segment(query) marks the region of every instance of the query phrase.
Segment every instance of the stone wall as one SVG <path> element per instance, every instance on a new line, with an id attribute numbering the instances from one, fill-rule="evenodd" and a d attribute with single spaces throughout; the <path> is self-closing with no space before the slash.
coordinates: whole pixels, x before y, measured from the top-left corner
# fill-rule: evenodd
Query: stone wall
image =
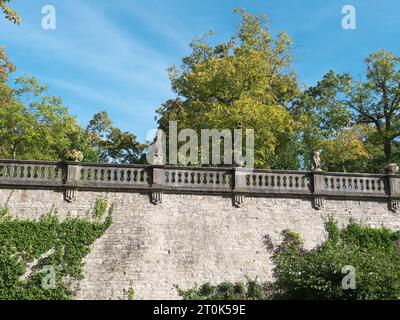
<path id="1" fill-rule="evenodd" d="M 269 235 L 276 244 L 280 241 L 280 231 L 289 228 L 302 234 L 307 248 L 311 248 L 325 239 L 324 223 L 331 215 L 343 226 L 352 218 L 359 222 L 375 227 L 384 226 L 394 229 L 400 229 L 400 214 L 388 209 L 387 200 L 365 200 L 325 199 L 323 209 L 314 210 L 308 198 L 276 196 L 272 197 L 246 196 L 244 205 L 238 208 L 232 205 L 232 196 L 189 193 L 164 193 L 160 204 L 154 205 L 149 200 L 149 193 L 136 191 L 123 192 L 89 191 L 78 191 L 74 202 L 64 202 L 64 192 L 60 189 L 2 187 L 0 191 L 0 205 L 7 205 L 14 216 L 23 219 L 34 219 L 49 211 L 56 212 L 62 219 L 67 216 L 90 217 L 96 200 L 101 196 L 107 198 L 109 205 L 113 205 L 113 223 L 102 238 L 98 239 L 85 261 L 85 279 L 79 283 L 78 299 L 127 299 L 123 292 L 131 286 L 135 291 L 135 299 L 167 299 L 178 298 L 173 285 L 178 284 L 185 288 L 206 282 L 217 283 L 224 281 L 245 281 L 247 276 L 251 278 L 258 277 L 261 281 L 270 280 L 272 276 L 272 265 L 263 241 L 265 235 Z"/>

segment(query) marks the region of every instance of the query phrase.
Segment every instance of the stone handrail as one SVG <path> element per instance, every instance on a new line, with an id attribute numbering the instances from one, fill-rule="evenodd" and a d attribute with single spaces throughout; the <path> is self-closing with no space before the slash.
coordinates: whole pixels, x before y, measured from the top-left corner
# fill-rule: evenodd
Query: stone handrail
<path id="1" fill-rule="evenodd" d="M 8 160 L 0 160 L 0 185 L 34 185 L 60 186 L 64 184 L 67 168 L 65 164 L 47 161 L 30 161 Z"/>
<path id="2" fill-rule="evenodd" d="M 390 209 L 397 210 L 400 198 L 400 176 L 391 174 L 339 173 L 316 171 L 249 170 L 241 168 L 212 168 L 113 164 L 97 163 L 34 161 L 12 160 L 0 160 L 0 187 L 5 188 L 9 187 L 36 188 L 42 187 L 53 188 L 60 188 L 65 190 L 65 200 L 72 201 L 76 198 L 76 190 L 94 189 L 127 191 L 132 190 L 148 191 L 151 195 L 151 201 L 156 204 L 162 202 L 162 192 L 194 192 L 214 194 L 228 194 L 233 196 L 233 205 L 242 206 L 245 195 L 266 196 L 278 195 L 283 196 L 302 196 L 311 198 L 316 209 L 323 208 L 323 198 L 333 198 L 365 200 L 375 199 L 377 201 L 384 199 L 389 203 Z"/>

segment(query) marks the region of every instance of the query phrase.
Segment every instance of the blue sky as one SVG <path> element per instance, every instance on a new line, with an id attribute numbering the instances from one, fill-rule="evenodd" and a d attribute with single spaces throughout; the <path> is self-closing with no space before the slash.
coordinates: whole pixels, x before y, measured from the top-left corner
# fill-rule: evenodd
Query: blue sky
<path id="1" fill-rule="evenodd" d="M 23 24 L 17 27 L 0 18 L 0 43 L 5 45 L 9 57 L 18 69 L 16 75 L 27 73 L 33 74 L 44 84 L 50 87 L 51 94 L 60 96 L 84 127 L 96 111 L 106 110 L 116 125 L 125 130 L 134 132 L 143 143 L 147 132 L 156 126 L 154 119 L 156 109 L 166 100 L 174 96 L 165 69 L 169 66 L 179 64 L 181 58 L 189 53 L 188 42 L 211 29 L 216 32 L 215 41 L 225 41 L 233 34 L 240 17 L 232 13 L 235 7 L 245 8 L 252 13 L 264 13 L 268 15 L 273 35 L 284 30 L 293 38 L 295 57 L 294 66 L 302 83 L 313 85 L 330 69 L 339 72 L 349 72 L 359 78 L 364 70 L 362 59 L 371 52 L 383 48 L 400 55 L 400 0 L 349 0 L 345 1 L 297 0 L 118 0 L 111 1 L 101 0 L 33 0 L 27 1 L 13 0 L 13 6 L 23 18 Z M 341 8 L 348 3 L 356 8 L 357 30 L 344 30 L 341 26 Z M 41 26 L 42 7 L 49 4 L 55 6 L 57 15 L 57 30 L 43 30 Z"/>

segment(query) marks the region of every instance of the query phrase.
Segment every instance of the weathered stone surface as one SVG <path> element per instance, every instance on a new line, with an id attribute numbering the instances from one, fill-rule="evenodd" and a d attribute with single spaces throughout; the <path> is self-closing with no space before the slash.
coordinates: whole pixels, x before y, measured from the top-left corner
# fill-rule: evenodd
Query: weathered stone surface
<path id="1" fill-rule="evenodd" d="M 246 196 L 244 205 L 239 208 L 232 206 L 232 198 L 214 195 L 174 194 L 163 193 L 163 202 L 156 206 L 150 203 L 148 193 L 78 191 L 77 198 L 75 202 L 65 202 L 63 191 L 42 190 L 0 189 L 0 205 L 7 205 L 15 216 L 22 219 L 34 219 L 47 212 L 55 210 L 62 219 L 68 216 L 79 217 L 90 217 L 95 201 L 101 196 L 107 198 L 109 205 L 113 205 L 113 223 L 104 236 L 96 241 L 85 262 L 85 279 L 80 282 L 77 299 L 127 299 L 123 292 L 133 285 L 136 299 L 170 299 L 178 297 L 173 285 L 178 284 L 185 288 L 207 282 L 218 283 L 224 281 L 246 281 L 245 275 L 251 278 L 258 276 L 261 281 L 270 280 L 272 276 L 272 265 L 263 239 L 267 234 L 275 244 L 280 242 L 280 232 L 284 229 L 289 228 L 302 234 L 307 248 L 311 248 L 325 239 L 324 222 L 330 215 L 338 220 L 341 225 L 345 225 L 351 218 L 368 225 L 378 227 L 382 225 L 394 229 L 400 229 L 400 215 L 389 210 L 387 201 L 354 201 L 324 199 L 324 205 L 318 212 L 310 204 L 310 199 L 254 197 Z"/>

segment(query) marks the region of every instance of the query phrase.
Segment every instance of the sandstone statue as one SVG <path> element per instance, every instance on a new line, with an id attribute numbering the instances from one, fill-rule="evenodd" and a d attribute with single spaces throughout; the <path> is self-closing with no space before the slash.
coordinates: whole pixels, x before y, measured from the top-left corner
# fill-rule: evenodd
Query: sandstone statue
<path id="1" fill-rule="evenodd" d="M 399 166 L 395 163 L 391 163 L 385 166 L 385 171 L 389 174 L 396 174 L 399 170 Z"/>
<path id="2" fill-rule="evenodd" d="M 318 151 L 314 151 L 312 154 L 312 160 L 311 167 L 312 171 L 323 171 L 321 170 L 320 157 L 320 152 Z"/>

